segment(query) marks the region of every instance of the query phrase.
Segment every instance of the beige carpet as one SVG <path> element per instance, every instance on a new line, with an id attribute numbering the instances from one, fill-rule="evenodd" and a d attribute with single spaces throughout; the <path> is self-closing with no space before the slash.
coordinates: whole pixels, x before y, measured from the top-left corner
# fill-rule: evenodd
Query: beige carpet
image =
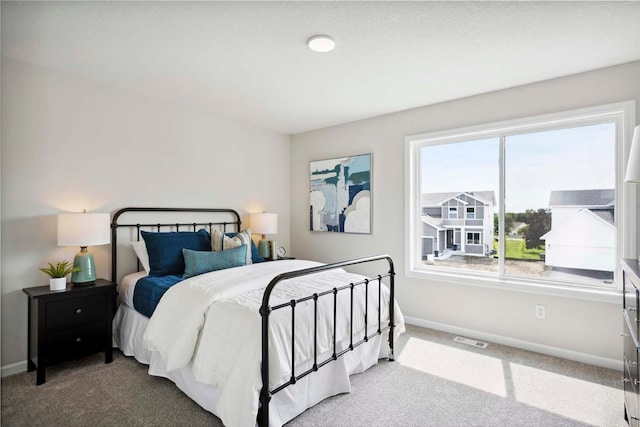
<path id="1" fill-rule="evenodd" d="M 623 399 L 618 372 L 490 343 L 486 350 L 454 342 L 452 335 L 408 325 L 408 331 L 398 343 L 395 363 L 383 361 L 363 374 L 352 376 L 352 393 L 327 399 L 291 421 L 288 426 L 520 426 L 623 426 Z M 105 365 L 100 354 L 47 369 L 47 384 L 35 387 L 35 372 L 19 374 L 2 379 L 1 425 L 6 426 L 222 426 L 220 420 L 191 401 L 168 380 L 148 376 L 146 367 L 116 351 L 113 364 Z"/>

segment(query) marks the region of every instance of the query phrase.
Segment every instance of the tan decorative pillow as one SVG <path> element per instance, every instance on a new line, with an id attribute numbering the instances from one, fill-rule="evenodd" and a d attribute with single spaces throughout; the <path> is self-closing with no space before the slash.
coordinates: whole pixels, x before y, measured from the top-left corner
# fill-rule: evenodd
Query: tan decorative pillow
<path id="1" fill-rule="evenodd" d="M 247 265 L 252 264 L 251 244 L 252 244 L 250 228 L 237 233 L 231 233 L 223 234 L 220 230 L 214 229 L 211 235 L 212 251 L 220 251 L 235 248 L 243 245 L 247 245 L 247 254 L 246 263 Z M 226 235 L 228 234 L 232 234 L 232 236 Z"/>

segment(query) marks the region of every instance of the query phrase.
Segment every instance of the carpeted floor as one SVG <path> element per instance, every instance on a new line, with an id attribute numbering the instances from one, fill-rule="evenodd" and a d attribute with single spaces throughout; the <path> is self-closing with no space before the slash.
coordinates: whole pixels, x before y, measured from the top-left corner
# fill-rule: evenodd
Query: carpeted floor
<path id="1" fill-rule="evenodd" d="M 345 426 L 587 426 L 623 427 L 623 399 L 619 372 L 489 343 L 485 350 L 452 341 L 453 335 L 408 325 L 408 332 L 400 338 L 396 351 L 396 363 L 383 361 L 363 374 L 352 376 L 352 393 L 330 398 L 303 413 L 287 425 L 292 427 Z M 47 368 L 47 384 L 35 387 L 35 372 L 19 374 L 1 379 L 1 425 L 6 426 L 222 426 L 220 420 L 191 401 L 168 380 L 149 376 L 146 367 L 116 351 L 113 364 L 105 365 L 101 354 Z"/>

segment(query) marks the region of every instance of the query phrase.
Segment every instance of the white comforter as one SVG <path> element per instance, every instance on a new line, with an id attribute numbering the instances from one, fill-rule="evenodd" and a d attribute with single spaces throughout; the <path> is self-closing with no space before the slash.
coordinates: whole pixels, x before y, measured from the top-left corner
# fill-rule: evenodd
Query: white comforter
<path id="1" fill-rule="evenodd" d="M 145 344 L 149 350 L 160 352 L 169 371 L 182 368 L 191 363 L 193 372 L 197 381 L 217 387 L 221 391 L 216 413 L 227 427 L 254 426 L 258 409 L 258 397 L 262 384 L 260 374 L 261 346 L 261 318 L 258 311 L 264 289 L 272 277 L 283 272 L 317 266 L 315 262 L 299 260 L 283 260 L 218 271 L 190 278 L 170 288 L 161 300 L 150 321 L 145 336 Z M 291 308 L 285 308 L 272 312 L 270 322 L 270 387 L 276 386 L 289 379 L 291 362 Z M 274 289 L 270 302 L 271 306 L 360 280 L 363 277 L 338 269 L 283 282 Z M 313 301 L 299 304 L 296 310 L 295 333 L 295 362 L 296 366 L 313 357 Z M 333 295 L 319 298 L 318 335 L 318 354 L 333 348 Z M 337 341 L 349 338 L 350 318 L 349 289 L 338 293 Z M 354 293 L 354 344 L 364 336 L 364 314 L 356 308 L 364 305 L 364 286 L 357 286 Z M 368 335 L 377 330 L 378 287 L 375 281 L 369 285 L 369 306 Z M 388 289 L 382 288 L 382 327 L 388 323 Z M 405 330 L 403 318 L 396 304 L 396 336 Z"/>

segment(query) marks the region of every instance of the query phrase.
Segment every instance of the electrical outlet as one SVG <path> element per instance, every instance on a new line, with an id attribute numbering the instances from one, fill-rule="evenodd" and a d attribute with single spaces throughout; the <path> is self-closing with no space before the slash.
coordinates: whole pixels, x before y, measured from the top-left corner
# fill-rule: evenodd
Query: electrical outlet
<path id="1" fill-rule="evenodd" d="M 543 305 L 536 305 L 535 308 L 535 314 L 536 318 L 545 320 L 544 319 L 546 318 L 546 307 Z"/>

